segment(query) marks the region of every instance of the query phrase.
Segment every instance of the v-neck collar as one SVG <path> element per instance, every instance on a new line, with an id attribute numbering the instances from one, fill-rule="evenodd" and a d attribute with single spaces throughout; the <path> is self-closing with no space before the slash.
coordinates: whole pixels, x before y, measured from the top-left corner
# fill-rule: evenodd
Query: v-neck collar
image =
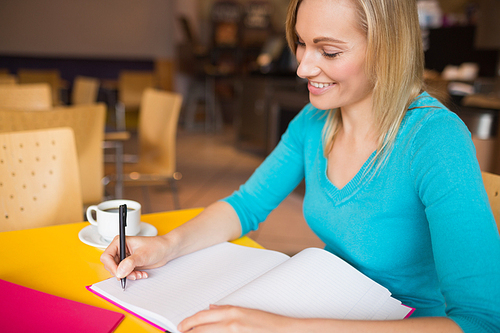
<path id="1" fill-rule="evenodd" d="M 328 161 L 326 156 L 322 153 L 323 149 L 322 146 L 320 157 L 320 166 L 321 172 L 318 173 L 320 178 L 320 182 L 322 186 L 325 190 L 328 195 L 334 200 L 337 205 L 348 199 L 360 189 L 364 178 L 369 179 L 373 172 L 373 168 L 365 174 L 366 170 L 370 165 L 376 154 L 374 150 L 356 174 L 345 186 L 340 189 L 333 184 L 328 177 L 327 173 L 328 165 Z"/>

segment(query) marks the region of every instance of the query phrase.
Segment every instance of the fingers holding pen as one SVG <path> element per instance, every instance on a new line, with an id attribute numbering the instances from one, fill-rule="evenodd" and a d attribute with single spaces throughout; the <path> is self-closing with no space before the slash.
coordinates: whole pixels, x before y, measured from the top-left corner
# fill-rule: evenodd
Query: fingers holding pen
<path id="1" fill-rule="evenodd" d="M 148 273 L 144 271 L 135 270 L 139 265 L 136 264 L 136 256 L 132 255 L 121 261 L 116 270 L 115 276 L 119 279 L 126 277 L 131 280 L 136 280 L 143 279 L 148 277 Z"/>
<path id="2" fill-rule="evenodd" d="M 100 258 L 100 260 L 104 265 L 105 269 L 111 273 L 112 275 L 116 275 L 116 270 L 120 261 L 119 248 L 118 236 L 113 239 L 113 240 L 108 246 L 103 253 Z"/>
<path id="3" fill-rule="evenodd" d="M 134 249 L 134 237 L 127 237 L 128 242 L 126 251 L 128 256 L 120 262 L 119 240 L 117 236 L 106 249 L 100 258 L 106 270 L 119 279 L 126 277 L 132 280 L 147 278 L 148 274 L 146 272 L 134 270 L 138 267 L 143 266 L 143 260 L 140 256 L 140 251 Z"/>
<path id="4" fill-rule="evenodd" d="M 160 236 L 154 237 L 137 237 L 134 236 L 126 238 L 126 245 L 127 257 L 120 262 L 119 241 L 118 237 L 115 238 L 101 256 L 101 261 L 109 272 L 118 278 L 128 277 L 132 280 L 147 278 L 149 274 L 139 269 L 147 269 L 159 267 L 163 265 L 167 262 L 166 255 L 168 248 L 163 240 Z"/>

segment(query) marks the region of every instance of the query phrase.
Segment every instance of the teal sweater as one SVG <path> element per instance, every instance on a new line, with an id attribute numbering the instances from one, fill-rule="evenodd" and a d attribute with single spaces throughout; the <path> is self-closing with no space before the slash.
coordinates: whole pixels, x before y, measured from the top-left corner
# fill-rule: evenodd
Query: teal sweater
<path id="1" fill-rule="evenodd" d="M 327 178 L 327 161 L 323 153 L 322 131 L 326 120 L 326 112 L 307 105 L 293 120 L 276 148 L 240 189 L 225 199 L 237 211 L 244 234 L 255 229 L 305 177 L 306 191 L 303 206 L 304 216 L 309 226 L 326 245 L 327 250 L 339 256 L 370 277 L 390 290 L 397 299 L 416 309 L 412 316 L 449 316 L 466 332 L 500 332 L 500 239 L 484 188 L 470 133 L 460 119 L 427 93 L 423 93 L 410 107 L 401 125 L 391 153 L 381 168 L 375 174 L 369 163 L 374 157 L 374 152 L 358 173 L 346 186 L 339 190 Z M 367 177 L 362 176 L 368 168 Z"/>

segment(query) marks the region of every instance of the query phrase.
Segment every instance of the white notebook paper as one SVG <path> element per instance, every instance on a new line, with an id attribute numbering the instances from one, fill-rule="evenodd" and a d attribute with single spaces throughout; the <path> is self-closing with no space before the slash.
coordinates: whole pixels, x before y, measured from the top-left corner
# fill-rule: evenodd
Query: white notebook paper
<path id="1" fill-rule="evenodd" d="M 412 309 L 393 298 L 388 290 L 367 277 L 339 258 L 325 250 L 314 248 L 305 249 L 291 258 L 285 254 L 274 251 L 246 247 L 229 243 L 222 243 L 173 260 L 165 266 L 148 271 L 149 279 L 135 281 L 127 280 L 127 287 L 124 292 L 116 278 L 111 278 L 87 287 L 93 292 L 131 313 L 149 322 L 158 328 L 172 332 L 178 332 L 176 327 L 184 319 L 206 308 L 211 304 L 227 304 L 253 308 L 288 316 L 303 318 L 329 318 L 370 320 L 403 319 L 411 313 Z"/>

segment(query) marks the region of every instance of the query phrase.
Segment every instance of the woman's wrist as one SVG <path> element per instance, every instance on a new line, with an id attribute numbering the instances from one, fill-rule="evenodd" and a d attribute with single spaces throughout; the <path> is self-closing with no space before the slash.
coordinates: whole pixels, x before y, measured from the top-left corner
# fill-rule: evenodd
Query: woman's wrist
<path id="1" fill-rule="evenodd" d="M 182 255 L 179 250 L 181 247 L 180 242 L 181 244 L 182 237 L 179 236 L 175 229 L 174 230 L 168 233 L 161 236 L 160 237 L 162 240 L 163 252 L 165 253 L 165 257 L 166 261 L 167 262 L 176 258 Z"/>
<path id="2" fill-rule="evenodd" d="M 237 214 L 231 206 L 224 202 L 216 202 L 208 207 L 197 216 L 166 234 L 161 236 L 164 248 L 165 258 L 167 262 L 173 259 L 219 243 L 237 238 L 241 233 L 241 228 Z"/>

